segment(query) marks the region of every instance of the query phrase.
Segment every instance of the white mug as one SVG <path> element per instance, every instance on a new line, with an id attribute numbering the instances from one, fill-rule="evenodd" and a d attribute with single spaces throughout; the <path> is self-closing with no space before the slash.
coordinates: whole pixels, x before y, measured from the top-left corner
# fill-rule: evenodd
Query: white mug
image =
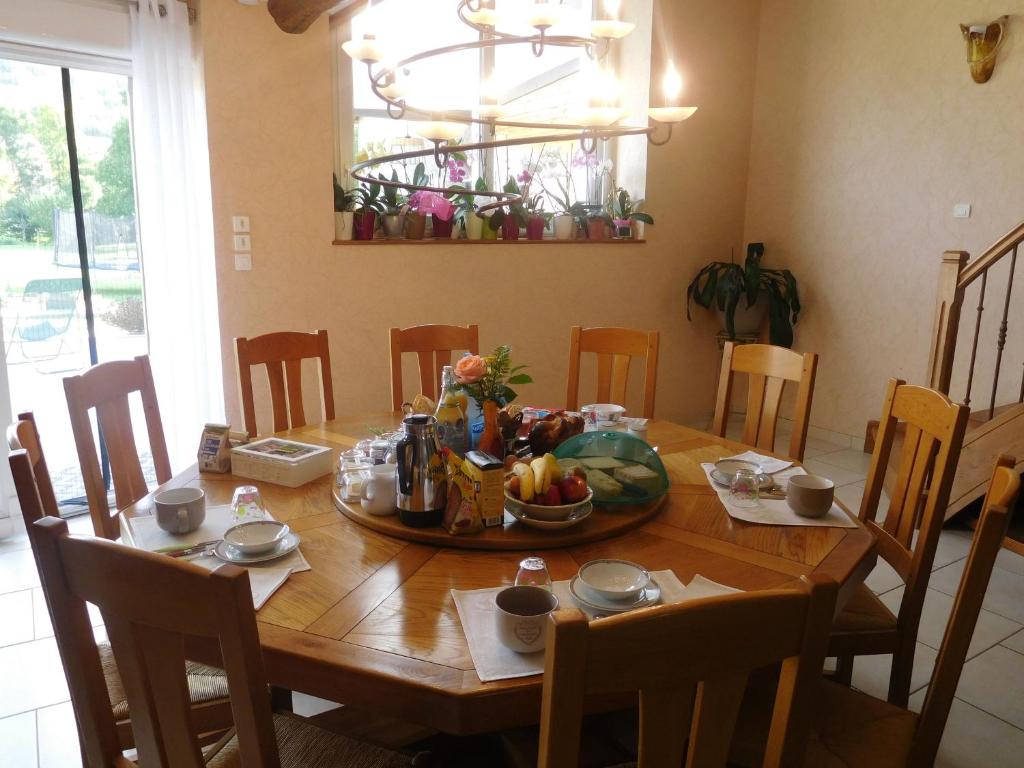
<path id="1" fill-rule="evenodd" d="M 169 533 L 182 534 L 196 530 L 205 520 L 205 494 L 202 489 L 191 487 L 183 487 L 161 491 L 154 496 L 155 515 L 158 526 Z"/>
<path id="2" fill-rule="evenodd" d="M 558 599 L 552 592 L 542 587 L 529 585 L 507 587 L 495 595 L 495 620 L 498 639 L 506 647 L 518 653 L 532 653 L 545 649 L 548 617 L 558 606 Z"/>
<path id="3" fill-rule="evenodd" d="M 360 495 L 362 508 L 369 514 L 379 516 L 386 516 L 396 512 L 397 506 L 396 474 L 397 468 L 395 464 L 386 463 L 370 467 L 369 472 L 369 478 L 364 481 Z"/>

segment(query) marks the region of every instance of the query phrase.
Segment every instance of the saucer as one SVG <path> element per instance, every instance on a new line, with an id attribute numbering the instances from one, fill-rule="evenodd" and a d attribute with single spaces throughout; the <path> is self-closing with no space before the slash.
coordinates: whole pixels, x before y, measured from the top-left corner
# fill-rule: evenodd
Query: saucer
<path id="1" fill-rule="evenodd" d="M 726 489 L 730 488 L 731 482 L 726 476 L 717 469 L 712 469 L 710 473 L 711 480 L 717 485 Z M 770 475 L 762 474 L 759 486 L 759 490 L 764 491 L 773 487 L 775 483 L 774 479 Z"/>
<path id="2" fill-rule="evenodd" d="M 564 520 L 552 521 L 539 520 L 527 516 L 514 505 L 506 504 L 506 511 L 525 526 L 545 530 L 559 530 L 571 527 L 589 518 L 593 511 L 593 505 L 589 502 L 580 506 L 570 518 Z"/>
<path id="3" fill-rule="evenodd" d="M 575 600 L 583 606 L 591 610 L 606 613 L 620 613 L 657 604 L 661 596 L 660 587 L 653 577 L 638 599 L 632 602 L 606 600 L 588 590 L 586 586 L 579 581 L 578 576 L 573 576 L 569 583 L 569 590 Z"/>
<path id="4" fill-rule="evenodd" d="M 280 558 L 294 551 L 299 546 L 300 538 L 296 533 L 287 533 L 272 551 L 248 556 L 244 555 L 225 541 L 221 541 L 212 549 L 212 554 L 224 561 L 236 564 L 254 564 Z"/>

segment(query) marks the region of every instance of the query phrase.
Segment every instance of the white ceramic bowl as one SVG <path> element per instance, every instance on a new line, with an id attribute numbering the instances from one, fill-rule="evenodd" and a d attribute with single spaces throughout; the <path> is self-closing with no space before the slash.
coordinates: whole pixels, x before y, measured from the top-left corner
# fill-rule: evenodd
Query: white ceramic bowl
<path id="1" fill-rule="evenodd" d="M 787 504 L 798 515 L 810 518 L 819 518 L 828 513 L 832 506 L 834 498 L 834 484 L 832 480 L 821 476 L 805 474 L 791 476 L 788 481 L 786 493 Z"/>
<path id="2" fill-rule="evenodd" d="M 579 410 L 586 420 L 593 423 L 611 421 L 618 421 L 626 411 L 625 407 L 615 404 L 589 404 L 584 406 Z"/>
<path id="3" fill-rule="evenodd" d="M 277 521 L 269 520 L 258 520 L 239 524 L 228 529 L 224 535 L 224 540 L 241 554 L 248 556 L 261 554 L 271 551 L 290 531 L 288 526 Z"/>
<path id="4" fill-rule="evenodd" d="M 737 471 L 743 469 L 754 471 L 758 475 L 763 475 L 760 465 L 753 462 L 737 459 L 723 459 L 715 462 L 715 468 L 718 472 L 727 482 L 731 483 Z"/>
<path id="5" fill-rule="evenodd" d="M 588 493 L 581 501 L 570 504 L 548 506 L 526 503 L 512 496 L 505 490 L 506 505 L 526 516 L 535 520 L 544 521 L 565 521 L 575 512 L 591 501 L 593 497 L 593 491 L 588 488 Z"/>
<path id="6" fill-rule="evenodd" d="M 650 573 L 641 566 L 625 560 L 602 559 L 588 562 L 581 567 L 578 574 L 579 579 L 587 589 L 606 599 L 613 600 L 635 600 L 650 582 Z"/>

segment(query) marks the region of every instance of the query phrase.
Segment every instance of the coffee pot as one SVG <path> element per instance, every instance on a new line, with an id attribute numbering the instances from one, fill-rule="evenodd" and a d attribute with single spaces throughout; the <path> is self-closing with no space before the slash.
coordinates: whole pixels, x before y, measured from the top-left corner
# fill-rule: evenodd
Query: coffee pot
<path id="1" fill-rule="evenodd" d="M 447 483 L 447 471 L 437 434 L 435 418 L 430 415 L 414 414 L 403 419 L 404 436 L 395 444 L 397 501 L 401 523 L 413 527 L 427 527 L 441 524 L 446 501 Z"/>

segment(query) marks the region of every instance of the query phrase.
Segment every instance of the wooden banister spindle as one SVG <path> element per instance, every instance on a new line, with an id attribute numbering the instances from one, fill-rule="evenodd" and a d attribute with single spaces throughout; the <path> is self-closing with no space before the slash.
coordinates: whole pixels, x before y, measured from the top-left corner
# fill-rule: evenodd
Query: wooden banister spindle
<path id="1" fill-rule="evenodd" d="M 1014 245 L 1011 258 L 1002 318 L 997 339 L 997 353 L 989 412 L 989 419 L 993 418 L 994 412 L 1001 364 L 1008 328 L 1008 313 L 1011 299 L 1016 262 L 1018 250 L 1018 245 Z"/>
<path id="2" fill-rule="evenodd" d="M 982 274 L 978 305 L 976 309 L 976 321 L 971 351 L 971 356 L 966 387 L 966 393 L 964 404 L 968 406 L 970 405 L 971 394 L 981 325 L 982 316 L 984 309 L 984 301 L 987 284 L 987 271 Z"/>
<path id="3" fill-rule="evenodd" d="M 929 372 L 929 386 L 944 393 L 948 393 L 955 350 L 960 313 L 965 288 L 960 285 L 962 273 L 967 264 L 968 253 L 961 251 L 948 251 L 944 253 L 939 276 L 939 286 L 934 327 L 933 347 L 930 351 Z"/>

